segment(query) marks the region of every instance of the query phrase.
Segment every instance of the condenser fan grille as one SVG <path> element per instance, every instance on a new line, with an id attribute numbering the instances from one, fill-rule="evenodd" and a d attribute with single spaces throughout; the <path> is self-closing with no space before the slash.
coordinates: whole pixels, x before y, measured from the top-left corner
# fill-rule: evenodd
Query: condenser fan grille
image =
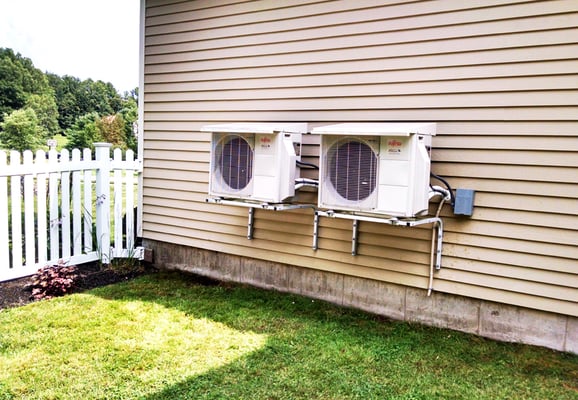
<path id="1" fill-rule="evenodd" d="M 232 190 L 242 190 L 249 184 L 252 178 L 253 150 L 248 142 L 243 137 L 237 136 L 228 136 L 219 143 L 219 147 L 216 152 L 218 169 L 221 178 Z"/>
<path id="2" fill-rule="evenodd" d="M 372 194 L 376 187 L 378 159 L 371 147 L 365 143 L 354 139 L 347 139 L 347 140 L 335 143 L 329 150 L 328 155 L 327 172 L 331 183 L 335 190 L 340 196 L 349 201 L 361 201 L 367 198 Z"/>

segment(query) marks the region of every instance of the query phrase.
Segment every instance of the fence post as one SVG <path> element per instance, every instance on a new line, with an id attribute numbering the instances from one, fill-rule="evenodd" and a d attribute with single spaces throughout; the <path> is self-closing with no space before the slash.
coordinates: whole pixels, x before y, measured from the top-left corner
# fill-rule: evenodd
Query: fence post
<path id="1" fill-rule="evenodd" d="M 110 264 L 110 173 L 111 169 L 110 152 L 112 145 L 108 143 L 94 143 L 98 168 L 96 172 L 96 218 L 97 250 L 99 253 L 100 259 L 103 264 Z"/>

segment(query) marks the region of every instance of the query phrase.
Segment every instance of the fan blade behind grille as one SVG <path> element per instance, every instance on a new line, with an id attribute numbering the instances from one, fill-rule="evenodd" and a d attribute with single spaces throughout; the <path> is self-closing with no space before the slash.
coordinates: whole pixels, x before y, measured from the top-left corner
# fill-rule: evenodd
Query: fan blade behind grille
<path id="1" fill-rule="evenodd" d="M 372 194 L 376 187 L 377 167 L 377 156 L 367 144 L 357 140 L 348 139 L 337 143 L 330 149 L 328 165 L 328 172 L 331 183 L 339 195 L 345 199 L 351 201 L 360 201 L 366 199 Z"/>
<path id="2" fill-rule="evenodd" d="M 253 150 L 247 141 L 243 137 L 229 137 L 228 140 L 223 141 L 219 153 L 219 157 L 218 164 L 222 178 L 229 187 L 234 190 L 242 190 L 248 185 L 252 178 Z"/>

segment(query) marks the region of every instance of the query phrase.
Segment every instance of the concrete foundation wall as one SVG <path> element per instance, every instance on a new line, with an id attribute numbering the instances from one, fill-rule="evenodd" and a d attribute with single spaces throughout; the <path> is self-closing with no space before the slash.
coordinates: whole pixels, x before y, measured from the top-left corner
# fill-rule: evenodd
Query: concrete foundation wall
<path id="1" fill-rule="evenodd" d="M 159 268 L 184 271 L 220 280 L 249 284 L 258 287 L 293 293 L 345 306 L 359 309 L 391 318 L 470 333 L 502 341 L 525 343 L 578 354 L 578 318 L 569 316 L 437 292 L 428 297 L 425 290 L 328 272 L 287 265 L 150 240 L 144 240 L 145 246 L 154 250 L 154 264 Z"/>

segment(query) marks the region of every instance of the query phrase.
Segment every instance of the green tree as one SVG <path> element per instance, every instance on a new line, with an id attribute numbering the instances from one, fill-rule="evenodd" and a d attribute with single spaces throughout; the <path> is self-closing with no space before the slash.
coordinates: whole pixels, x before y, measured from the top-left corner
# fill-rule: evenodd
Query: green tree
<path id="1" fill-rule="evenodd" d="M 120 112 L 124 120 L 124 141 L 126 144 L 126 148 L 130 148 L 137 153 L 137 135 L 136 128 L 138 117 L 138 88 L 136 88 L 129 93 L 125 92 L 123 99 L 123 107 Z"/>
<path id="2" fill-rule="evenodd" d="M 125 123 L 122 114 L 118 113 L 119 114 L 105 116 L 100 118 L 96 121 L 96 125 L 99 131 L 99 137 L 106 142 L 111 143 L 115 147 L 126 149 L 125 136 Z"/>
<path id="3" fill-rule="evenodd" d="M 43 141 L 39 133 L 40 129 L 36 115 L 33 109 L 29 108 L 24 108 L 19 110 L 15 110 L 4 118 L 4 122 L 0 123 L 1 132 L 0 133 L 0 138 L 5 148 L 22 152 L 25 150 L 36 150 L 43 145 Z"/>
<path id="4" fill-rule="evenodd" d="M 22 86 L 18 83 L 21 78 L 20 72 L 11 58 L 4 57 L 0 59 L 0 123 L 5 115 L 11 113 L 11 112 L 24 106 L 26 99 L 26 94 Z"/>
<path id="5" fill-rule="evenodd" d="M 66 148 L 70 150 L 76 148 L 82 149 L 83 148 L 89 148 L 93 149 L 93 143 L 96 142 L 102 141 L 96 121 L 100 118 L 97 113 L 93 112 L 80 117 L 76 121 L 71 128 L 66 131 L 66 135 L 68 140 Z"/>
<path id="6" fill-rule="evenodd" d="M 94 141 L 106 140 L 121 148 L 131 148 L 136 151 L 137 143 L 134 128 L 137 119 L 138 89 L 133 90 L 121 97 L 111 83 L 89 79 L 82 81 L 78 78 L 66 75 L 62 77 L 52 73 L 45 73 L 35 68 L 31 60 L 9 49 L 0 48 L 0 121 L 15 110 L 26 109 L 34 109 L 38 127 L 37 134 L 39 142 L 60 132 L 66 132 L 70 142 L 67 147 L 90 147 Z M 4 126 L 0 125 L 0 133 Z"/>
<path id="7" fill-rule="evenodd" d="M 103 82 L 99 80 L 91 83 L 92 91 L 93 95 L 92 100 L 92 107 L 102 116 L 118 113 L 122 107 L 122 98 L 112 84 Z"/>
<path id="8" fill-rule="evenodd" d="M 18 53 L 14 53 L 11 49 L 4 48 L 0 48 L 0 123 L 5 115 L 9 114 L 13 111 L 24 107 L 30 94 L 47 95 L 51 95 L 50 86 L 44 73 L 36 68 L 30 59 L 23 57 Z"/>
<path id="9" fill-rule="evenodd" d="M 45 139 L 52 137 L 60 131 L 58 123 L 58 110 L 53 94 L 44 94 L 40 95 L 36 94 L 32 94 L 28 98 L 25 106 L 34 110 L 38 119 L 38 123 L 40 127 L 40 135 Z"/>
<path id="10" fill-rule="evenodd" d="M 50 84 L 53 89 L 58 110 L 58 123 L 62 131 L 65 131 L 73 126 L 77 118 L 84 114 L 80 109 L 76 99 L 76 94 L 80 85 L 80 79 L 66 75 L 63 77 L 48 72 L 47 77 Z"/>
<path id="11" fill-rule="evenodd" d="M 100 116 L 113 115 L 120 111 L 123 106 L 123 100 L 111 83 L 106 83 L 102 81 L 94 81 L 91 79 L 81 81 L 77 78 L 69 76 L 60 77 L 53 74 L 48 74 L 48 79 L 54 91 L 59 113 L 59 124 L 62 130 L 66 130 L 72 127 L 77 118 L 90 113 L 95 112 Z"/>

